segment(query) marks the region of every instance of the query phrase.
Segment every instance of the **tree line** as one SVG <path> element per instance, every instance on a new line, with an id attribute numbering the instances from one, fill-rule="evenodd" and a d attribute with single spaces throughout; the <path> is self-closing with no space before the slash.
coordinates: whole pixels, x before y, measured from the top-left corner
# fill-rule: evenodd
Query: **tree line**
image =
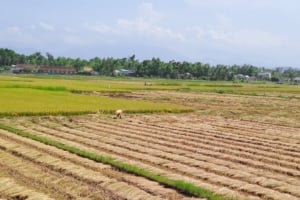
<path id="1" fill-rule="evenodd" d="M 112 58 L 114 57 L 102 58 L 96 57 L 88 60 L 86 59 L 63 57 L 55 57 L 50 53 L 46 53 L 45 57 L 42 53 L 38 52 L 28 55 L 19 54 L 12 50 L 5 48 L 0 48 L 0 66 L 4 67 L 20 64 L 26 64 L 42 66 L 72 66 L 76 68 L 77 72 L 81 72 L 84 66 L 92 67 L 94 71 L 99 73 L 99 75 L 110 76 L 115 76 L 115 70 L 126 69 L 132 71 L 138 77 L 151 77 L 177 79 L 187 79 L 191 78 L 207 80 L 234 80 L 236 74 L 241 74 L 251 77 L 255 76 L 260 72 L 266 70 L 266 69 L 247 64 L 241 65 L 211 65 L 206 63 L 196 62 L 189 62 L 183 61 L 181 62 L 172 60 L 167 62 L 162 61 L 158 58 L 154 58 L 146 60 L 140 61 L 136 59 L 135 55 L 124 58 Z M 294 77 L 300 75 L 299 71 L 290 68 L 285 76 Z M 269 71 L 276 76 L 281 75 L 285 73 L 279 73 L 278 70 L 267 70 Z"/>

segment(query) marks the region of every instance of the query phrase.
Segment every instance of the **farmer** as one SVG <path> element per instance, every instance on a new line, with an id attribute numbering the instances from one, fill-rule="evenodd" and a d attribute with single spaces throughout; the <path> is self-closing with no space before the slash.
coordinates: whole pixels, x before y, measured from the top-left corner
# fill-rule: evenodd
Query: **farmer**
<path id="1" fill-rule="evenodd" d="M 120 109 L 119 109 L 117 110 L 116 111 L 116 118 L 117 118 L 121 119 L 122 117 L 122 113 L 124 112 Z"/>

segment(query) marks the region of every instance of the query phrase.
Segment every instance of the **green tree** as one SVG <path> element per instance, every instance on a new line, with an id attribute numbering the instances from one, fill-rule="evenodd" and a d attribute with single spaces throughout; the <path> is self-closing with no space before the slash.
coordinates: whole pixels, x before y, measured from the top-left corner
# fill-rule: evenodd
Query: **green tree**
<path id="1" fill-rule="evenodd" d="M 48 52 L 46 54 L 48 62 L 47 64 L 51 66 L 55 65 L 54 59 L 55 60 L 53 55 Z"/>

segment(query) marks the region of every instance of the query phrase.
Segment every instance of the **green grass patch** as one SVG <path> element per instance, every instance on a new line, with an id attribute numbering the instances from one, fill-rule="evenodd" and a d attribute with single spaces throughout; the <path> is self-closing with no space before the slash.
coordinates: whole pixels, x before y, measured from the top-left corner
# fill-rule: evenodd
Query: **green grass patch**
<path id="1" fill-rule="evenodd" d="M 166 82 L 164 83 L 158 83 L 155 85 L 162 86 L 181 86 L 182 84 L 178 82 L 179 83 L 172 83 Z"/>
<path id="2" fill-rule="evenodd" d="M 29 138 L 47 145 L 53 146 L 59 149 L 64 150 L 82 157 L 102 163 L 110 165 L 119 170 L 129 173 L 144 177 L 151 180 L 155 181 L 161 184 L 179 191 L 185 194 L 203 198 L 206 198 L 210 200 L 223 200 L 226 198 L 212 192 L 185 181 L 179 180 L 175 180 L 162 175 L 159 175 L 145 169 L 116 160 L 110 157 L 104 156 L 86 151 L 72 146 L 68 145 L 62 143 L 45 137 L 32 134 L 0 123 L 0 128 L 7 131 L 11 132 L 23 137 Z"/>
<path id="3" fill-rule="evenodd" d="M 222 84 L 206 84 L 202 86 L 207 87 L 218 87 L 227 88 L 231 88 L 244 87 L 242 85 L 234 84 L 227 84 L 229 83 L 225 84 L 226 83 Z"/>
<path id="4" fill-rule="evenodd" d="M 5 88 L 23 88 L 36 89 L 40 90 L 53 91 L 67 91 L 67 89 L 65 87 L 61 86 L 46 86 L 30 85 L 22 85 L 14 84 L 16 85 L 11 84 L 13 85 L 1 85 L 0 87 Z"/>

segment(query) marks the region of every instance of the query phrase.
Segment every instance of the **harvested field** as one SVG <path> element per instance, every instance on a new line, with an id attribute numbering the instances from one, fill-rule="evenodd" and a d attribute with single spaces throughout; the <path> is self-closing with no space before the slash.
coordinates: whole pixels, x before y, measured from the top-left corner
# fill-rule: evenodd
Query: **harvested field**
<path id="1" fill-rule="evenodd" d="M 300 200 L 300 104 L 298 96 L 287 96 L 276 94 L 272 96 L 252 96 L 246 95 L 167 91 L 138 91 L 129 93 L 90 93 L 90 95 L 140 100 L 177 105 L 191 106 L 196 112 L 177 114 L 129 114 L 125 112 L 123 119 L 114 119 L 114 116 L 98 114 L 75 116 L 38 116 L 1 118 L 0 123 L 60 143 L 88 152 L 94 155 L 101 155 L 174 180 L 181 180 L 216 193 L 227 199 L 274 200 Z M 168 199 L 173 200 L 186 199 L 200 199 L 166 187 L 152 180 L 126 173 L 110 165 L 97 162 L 37 141 L 17 135 L 9 131 L 0 129 L 0 199 Z"/>
<path id="2" fill-rule="evenodd" d="M 217 117 L 202 118 L 196 114 L 174 115 L 131 115 L 123 120 L 112 120 L 106 116 L 92 115 L 73 117 L 20 118 L 16 121 L 6 121 L 6 123 L 11 124 L 18 128 L 41 136 L 45 136 L 54 140 L 99 154 L 106 155 L 121 161 L 132 164 L 156 173 L 172 178 L 187 181 L 231 198 L 244 199 L 300 199 L 300 193 L 300 133 L 299 128 L 233 119 L 228 119 Z M 96 175 L 94 169 L 84 165 L 74 170 L 70 165 L 78 165 L 81 161 L 76 161 L 75 156 L 68 155 L 68 161 L 52 161 L 56 150 L 54 148 L 48 159 L 42 159 L 28 155 L 28 151 L 14 147 L 15 151 L 25 153 L 23 156 L 17 155 L 28 160 L 35 160 L 36 164 L 51 168 L 51 162 L 59 163 L 59 170 L 71 170 L 72 178 L 77 177 L 78 181 L 88 180 L 95 183 L 100 179 L 105 182 L 104 174 Z M 166 189 L 160 188 L 161 192 L 156 188 L 151 189 L 152 185 L 143 195 L 157 194 L 161 198 L 166 198 Z M 15 137 L 21 139 L 17 136 L 13 136 L 1 130 L 1 137 Z M 119 194 L 115 190 L 113 194 Z M 133 183 L 134 187 L 139 184 Z"/>
<path id="3" fill-rule="evenodd" d="M 90 199 L 187 199 L 173 190 L 165 188 L 155 182 L 139 177 L 123 173 L 113 170 L 110 166 L 97 163 L 74 155 L 47 145 L 14 135 L 4 130 L 0 130 L 0 158 L 1 180 L 6 184 L 0 187 L 0 198 L 13 198 L 18 195 L 31 199 L 81 199 L 85 198 Z M 7 185 L 15 186 L 8 191 Z"/>
<path id="4" fill-rule="evenodd" d="M 262 122 L 272 124 L 278 124 L 288 126 L 296 127 L 300 128 L 300 96 L 286 96 L 279 97 L 281 93 L 274 93 L 278 96 L 253 96 L 245 95 L 225 94 L 203 93 L 190 92 L 184 93 L 185 92 L 162 91 L 149 91 L 145 92 L 142 91 L 128 94 L 124 93 L 116 97 L 148 100 L 158 102 L 165 102 L 189 106 L 195 109 L 200 116 L 209 116 L 226 118 L 241 119 L 251 121 Z M 113 97 L 116 95 L 114 94 L 108 96 Z M 189 121 L 189 118 L 185 119 Z"/>

